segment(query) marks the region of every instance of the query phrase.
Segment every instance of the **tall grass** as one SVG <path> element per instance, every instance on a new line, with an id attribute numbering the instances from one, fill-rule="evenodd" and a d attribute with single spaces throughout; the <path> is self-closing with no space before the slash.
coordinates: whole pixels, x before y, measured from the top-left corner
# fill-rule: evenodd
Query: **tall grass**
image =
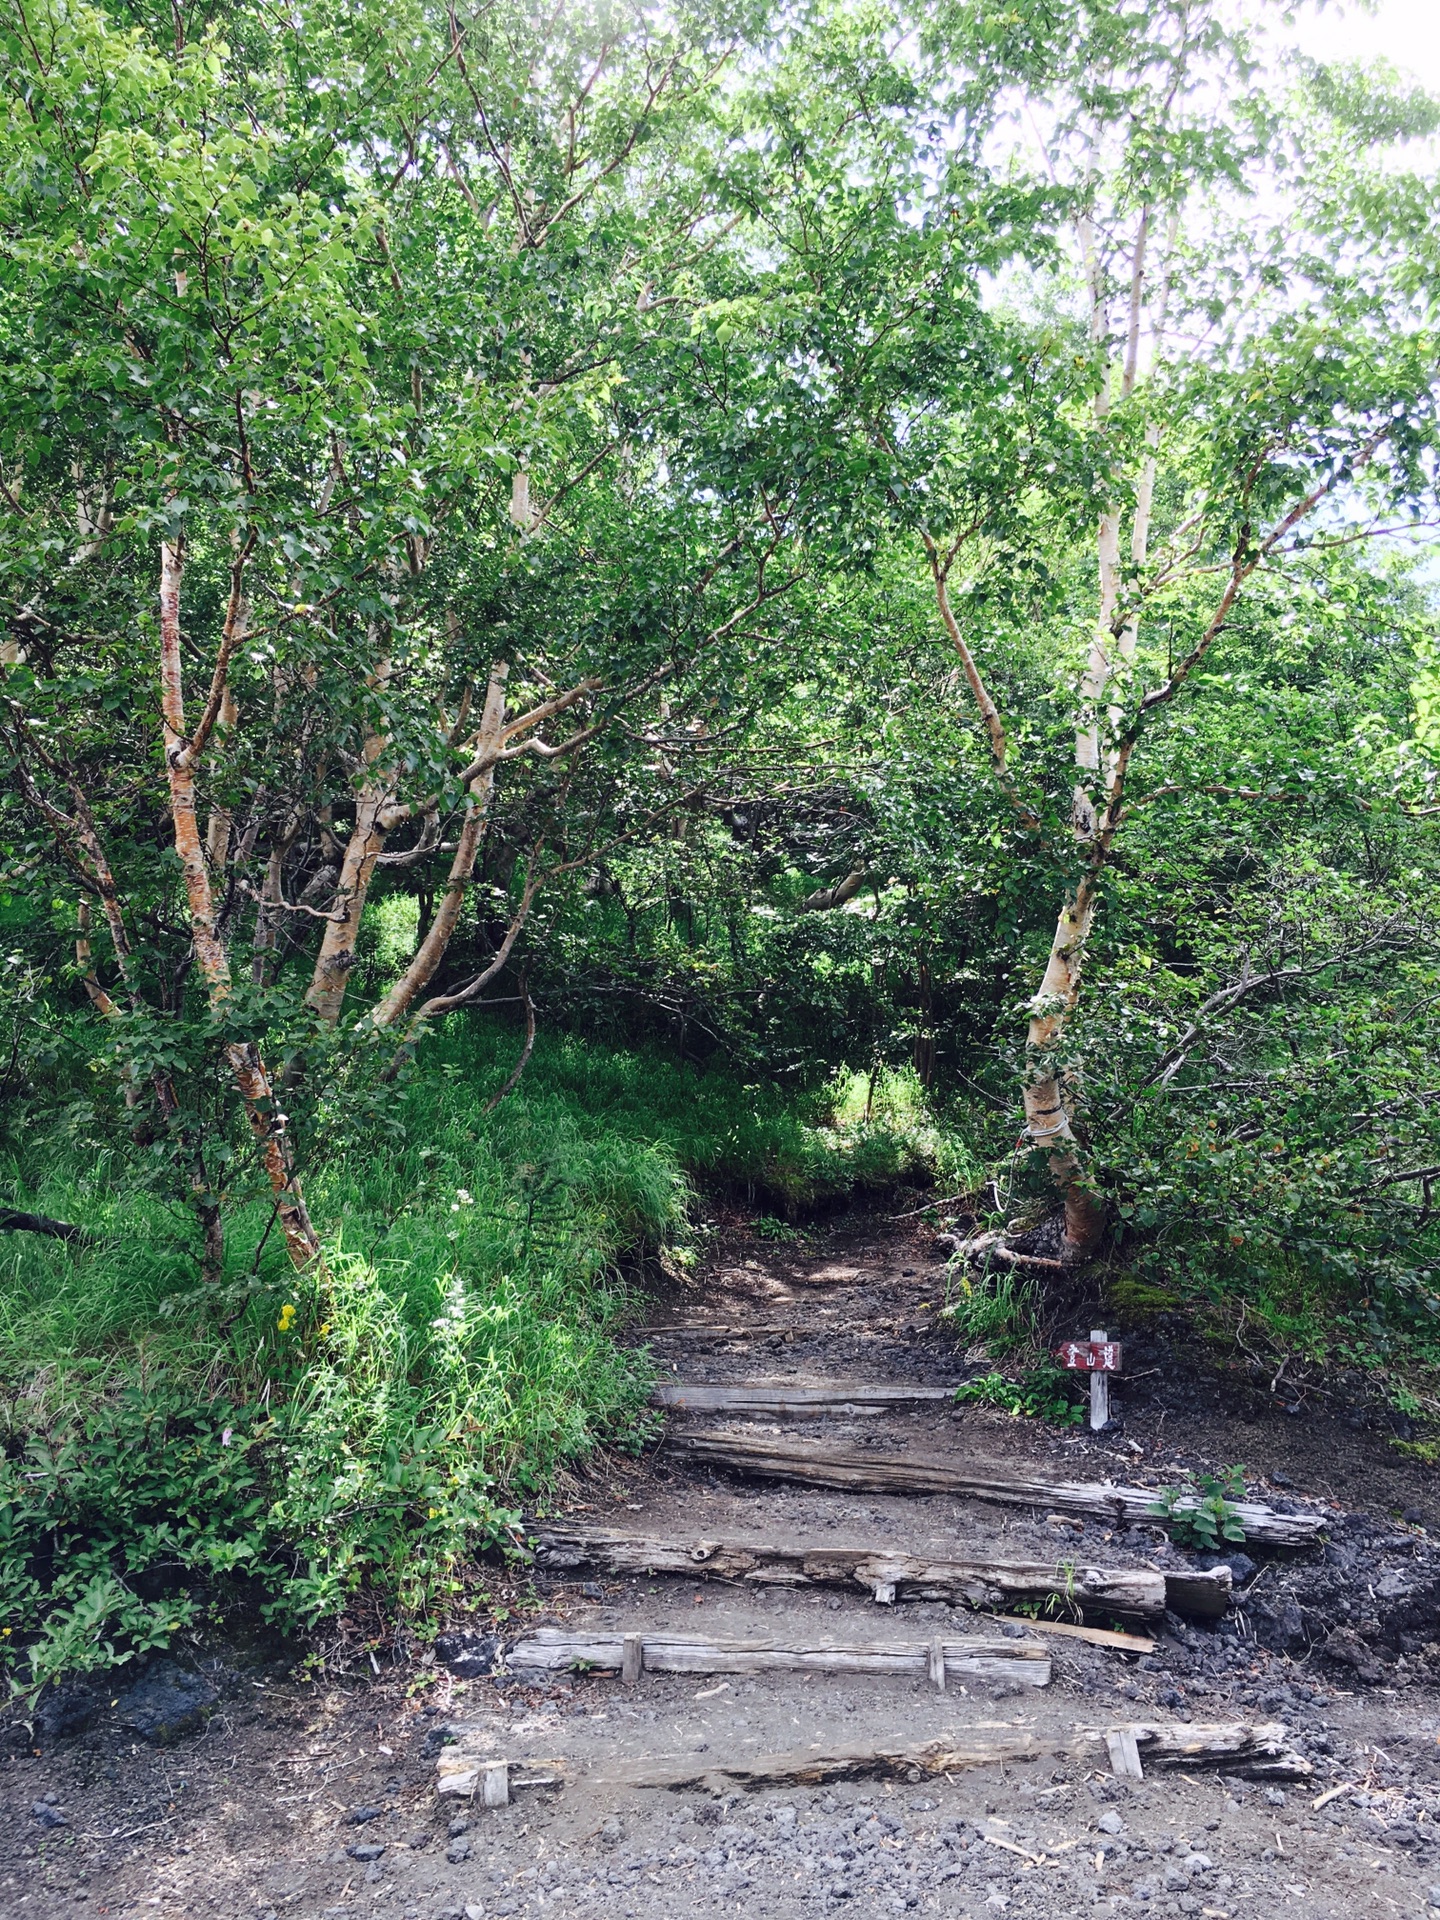
<path id="1" fill-rule="evenodd" d="M 196 1613 L 222 1573 L 248 1581 L 271 1618 L 293 1627 L 336 1612 L 364 1587 L 423 1610 L 450 1586 L 464 1557 L 507 1536 L 522 1501 L 540 1494 L 558 1466 L 607 1445 L 637 1445 L 647 1431 L 648 1363 L 616 1340 L 635 1303 L 625 1256 L 684 1242 L 693 1176 L 801 1202 L 917 1167 L 934 1148 L 910 1086 L 888 1081 L 857 1117 L 849 1084 L 797 1110 L 773 1092 L 663 1060 L 561 1038 L 541 1042 L 522 1086 L 491 1115 L 484 1110 L 513 1058 L 514 1036 L 472 1023 L 437 1039 L 384 1131 L 355 1128 L 307 1173 L 307 1197 L 327 1250 L 315 1273 L 295 1275 L 260 1200 L 229 1211 L 225 1284 L 208 1294 L 197 1285 L 188 1211 L 73 1109 L 52 1136 L 11 1142 L 0 1188 L 14 1202 L 81 1223 L 95 1236 L 84 1248 L 20 1235 L 0 1243 L 0 1412 L 4 1441 L 0 1592 L 27 1683 L 159 1644 Z"/>

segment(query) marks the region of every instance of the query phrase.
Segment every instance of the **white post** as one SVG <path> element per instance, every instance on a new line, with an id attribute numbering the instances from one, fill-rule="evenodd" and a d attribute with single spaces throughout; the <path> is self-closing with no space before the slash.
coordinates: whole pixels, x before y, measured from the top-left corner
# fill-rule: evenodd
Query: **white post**
<path id="1" fill-rule="evenodd" d="M 508 1773 L 508 1762 L 502 1761 L 483 1761 L 481 1770 L 482 1802 L 487 1807 L 502 1807 L 510 1804 Z"/>
<path id="2" fill-rule="evenodd" d="M 1090 1375 L 1090 1430 L 1098 1432 L 1107 1424 L 1109 1417 L 1108 1394 L 1108 1376 L 1104 1371 L 1096 1370 Z M 1092 1329 L 1090 1335 L 1091 1344 L 1104 1343 L 1108 1340 L 1106 1331 Z"/>
<path id="3" fill-rule="evenodd" d="M 946 1666 L 945 1647 L 943 1641 L 937 1637 L 931 1641 L 929 1648 L 929 1678 L 942 1694 L 946 1688 Z"/>
<path id="4" fill-rule="evenodd" d="M 631 1633 L 623 1636 L 622 1645 L 622 1682 L 627 1685 L 634 1685 L 639 1681 L 643 1667 L 643 1637 L 639 1634 Z"/>

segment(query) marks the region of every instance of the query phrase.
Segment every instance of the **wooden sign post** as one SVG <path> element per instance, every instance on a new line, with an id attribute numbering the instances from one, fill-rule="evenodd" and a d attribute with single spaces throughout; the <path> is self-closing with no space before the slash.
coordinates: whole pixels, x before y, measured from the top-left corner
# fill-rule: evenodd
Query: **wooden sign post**
<path id="1" fill-rule="evenodd" d="M 1071 1340 L 1055 1351 L 1054 1358 L 1067 1370 L 1088 1372 L 1090 1376 L 1090 1427 L 1092 1431 L 1100 1431 L 1109 1421 L 1108 1375 L 1121 1370 L 1122 1349 L 1119 1343 L 1110 1341 L 1104 1329 L 1091 1331 L 1088 1343 Z"/>

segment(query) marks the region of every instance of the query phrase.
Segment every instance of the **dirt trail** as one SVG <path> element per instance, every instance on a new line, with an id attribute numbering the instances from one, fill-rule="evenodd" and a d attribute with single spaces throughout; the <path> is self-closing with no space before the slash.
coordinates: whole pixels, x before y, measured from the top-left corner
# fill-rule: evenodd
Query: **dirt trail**
<path id="1" fill-rule="evenodd" d="M 825 1673 L 574 1675 L 541 1683 L 463 1672 L 485 1662 L 483 1644 L 443 1640 L 450 1666 L 430 1656 L 342 1686 L 306 1685 L 285 1661 L 228 1650 L 211 1664 L 218 1702 L 203 1731 L 155 1748 L 124 1727 L 119 1688 L 72 1734 L 17 1740 L 5 1765 L 0 1915 L 377 1916 L 396 1920 L 609 1915 L 641 1920 L 688 1914 L 1060 1916 L 1079 1911 L 1227 1916 L 1440 1910 L 1440 1561 L 1420 1520 L 1438 1520 L 1426 1482 L 1388 1468 L 1382 1439 L 1334 1419 L 1292 1416 L 1171 1368 L 1144 1338 L 1130 1344 L 1119 1432 L 1094 1439 L 943 1402 L 911 1411 L 803 1419 L 696 1417 L 706 1431 L 789 1431 L 810 1443 L 1004 1460 L 1061 1478 L 1163 1483 L 1179 1463 L 1248 1461 L 1259 1497 L 1329 1505 L 1330 1546 L 1247 1569 L 1239 1613 L 1206 1627 L 1168 1617 L 1146 1658 L 1056 1638 L 1047 1689 L 973 1677 L 942 1694 L 925 1678 Z M 773 1246 L 736 1230 L 684 1294 L 657 1304 L 647 1340 L 673 1380 L 953 1384 L 974 1368 L 936 1325 L 944 1275 L 926 1235 L 861 1219 L 804 1242 Z M 567 1519 L 657 1534 L 1038 1559 L 1177 1569 L 1192 1562 L 1153 1526 L 1105 1527 L 943 1496 L 881 1496 L 749 1483 L 690 1469 L 671 1443 L 561 1505 Z M 1053 1759 L 909 1780 L 672 1791 L 618 1784 L 621 1770 L 666 1757 L 698 1766 L 789 1748 L 819 1753 L 942 1736 L 987 1723 L 1061 1742 L 1081 1722 L 1283 1720 L 1314 1774 L 1298 1788 L 1150 1769 L 1140 1784 Z M 881 1606 L 859 1589 L 760 1587 L 664 1577 L 617 1578 L 578 1572 L 537 1580 L 547 1625 L 575 1630 L 814 1641 L 994 1637 L 994 1621 L 923 1599 Z M 456 1731 L 477 1754 L 564 1765 L 566 1785 L 519 1792 L 504 1809 L 435 1798 L 435 1758 Z"/>

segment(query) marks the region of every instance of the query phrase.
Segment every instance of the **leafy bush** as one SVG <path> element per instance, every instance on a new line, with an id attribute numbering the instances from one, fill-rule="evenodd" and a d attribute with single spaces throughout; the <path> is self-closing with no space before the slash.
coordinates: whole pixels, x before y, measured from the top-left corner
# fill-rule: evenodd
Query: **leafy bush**
<path id="1" fill-rule="evenodd" d="M 1245 1495 L 1245 1468 L 1236 1464 L 1216 1474 L 1201 1475 L 1194 1484 L 1165 1489 L 1147 1511 L 1165 1520 L 1177 1544 L 1214 1552 L 1221 1540 L 1242 1545 L 1246 1537 L 1234 1504 Z"/>
<path id="2" fill-rule="evenodd" d="M 1076 1398 L 1075 1376 L 1049 1363 L 1043 1363 L 1025 1371 L 1012 1381 L 996 1370 L 974 1378 L 956 1390 L 955 1400 L 994 1406 L 1016 1417 L 1044 1418 L 1061 1424 L 1077 1424 L 1085 1418 L 1085 1404 Z"/>

